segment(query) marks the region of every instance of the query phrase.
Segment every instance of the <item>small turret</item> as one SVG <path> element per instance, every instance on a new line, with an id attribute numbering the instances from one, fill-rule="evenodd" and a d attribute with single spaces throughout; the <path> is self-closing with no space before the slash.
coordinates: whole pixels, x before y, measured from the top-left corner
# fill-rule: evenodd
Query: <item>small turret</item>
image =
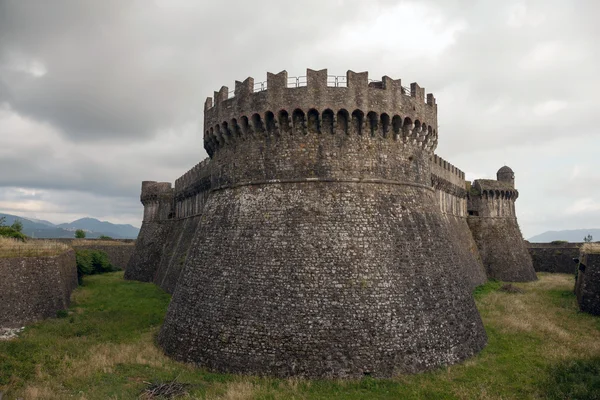
<path id="1" fill-rule="evenodd" d="M 167 182 L 143 181 L 140 199 L 144 207 L 144 214 L 143 221 L 156 221 L 169 219 L 173 217 L 173 201 L 174 195 L 171 183 Z"/>
<path id="2" fill-rule="evenodd" d="M 507 166 L 502 166 L 497 172 L 497 180 L 502 182 L 506 182 L 510 184 L 513 189 L 514 187 L 514 173 L 512 169 L 511 168 Z"/>

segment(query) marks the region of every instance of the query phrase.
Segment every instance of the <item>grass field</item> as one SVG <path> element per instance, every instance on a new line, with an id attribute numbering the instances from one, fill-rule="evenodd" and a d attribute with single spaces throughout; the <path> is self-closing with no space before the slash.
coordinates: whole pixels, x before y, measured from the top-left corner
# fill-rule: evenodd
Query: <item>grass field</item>
<path id="1" fill-rule="evenodd" d="M 578 312 L 573 293 L 573 276 L 557 274 L 539 274 L 540 281 L 515 285 L 524 289 L 525 293 L 509 293 L 498 290 L 502 284 L 494 281 L 477 290 L 475 296 L 489 339 L 489 344 L 479 355 L 461 364 L 418 375 L 404 376 L 386 380 L 368 379 L 345 381 L 311 381 L 299 379 L 278 379 L 218 374 L 170 360 L 154 345 L 154 337 L 163 319 L 170 297 L 152 284 L 123 281 L 121 272 L 85 277 L 85 284 L 73 293 L 73 305 L 66 317 L 44 321 L 28 327 L 18 340 L 0 342 L 0 392 L 4 393 L 3 400 L 15 398 L 32 399 L 137 399 L 149 383 L 177 381 L 186 384 L 184 398 L 219 399 L 526 399 L 600 399 L 600 318 Z"/>

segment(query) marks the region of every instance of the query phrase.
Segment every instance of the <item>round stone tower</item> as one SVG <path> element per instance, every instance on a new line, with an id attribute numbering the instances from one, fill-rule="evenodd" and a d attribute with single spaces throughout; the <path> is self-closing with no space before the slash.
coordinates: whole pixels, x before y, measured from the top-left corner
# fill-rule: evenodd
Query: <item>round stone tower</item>
<path id="1" fill-rule="evenodd" d="M 386 376 L 423 371 L 464 360 L 485 347 L 486 335 L 451 239 L 452 233 L 435 202 L 430 173 L 430 159 L 437 142 L 437 107 L 434 97 L 416 84 L 405 90 L 400 81 L 384 76 L 381 81 L 369 82 L 367 73 L 348 72 L 346 77 L 330 77 L 326 70 L 308 71 L 306 78 L 288 78 L 287 73 L 267 74 L 267 81 L 256 85 L 251 78 L 236 84 L 233 97 L 225 86 L 205 103 L 204 142 L 211 159 L 211 192 L 159 336 L 159 343 L 170 356 L 221 371 L 285 376 L 332 377 Z"/>
<path id="2" fill-rule="evenodd" d="M 515 176 L 513 171 L 510 167 L 506 166 L 502 166 L 497 172 L 497 180 L 500 182 L 504 182 L 509 183 L 510 187 L 514 188 L 514 178 Z"/>

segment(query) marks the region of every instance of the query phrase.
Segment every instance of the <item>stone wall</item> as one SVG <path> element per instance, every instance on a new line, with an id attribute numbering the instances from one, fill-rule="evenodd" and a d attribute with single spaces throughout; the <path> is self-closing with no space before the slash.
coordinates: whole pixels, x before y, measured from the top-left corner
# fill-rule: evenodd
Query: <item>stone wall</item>
<path id="1" fill-rule="evenodd" d="M 436 202 L 450 227 L 451 233 L 450 239 L 453 243 L 453 249 L 461 261 L 459 267 L 463 269 L 471 288 L 484 284 L 487 280 L 485 269 L 466 220 L 467 216 L 467 196 L 465 174 L 460 170 L 439 156 L 435 155 L 431 160 L 431 171 L 432 185 L 435 191 Z"/>
<path id="2" fill-rule="evenodd" d="M 60 255 L 49 257 L 0 258 L 0 327 L 14 328 L 46 318 L 56 316 L 57 311 L 66 309 L 69 305 L 71 292 L 78 286 L 77 271 L 74 251 L 70 250 Z"/>
<path id="3" fill-rule="evenodd" d="M 135 242 L 131 242 L 127 244 L 87 244 L 79 246 L 76 242 L 71 246 L 76 250 L 83 249 L 98 250 L 106 253 L 111 264 L 116 267 L 125 270 L 134 251 L 135 247 Z"/>
<path id="4" fill-rule="evenodd" d="M 483 262 L 488 279 L 495 279 L 510 282 L 523 282 L 537 280 L 530 255 L 521 234 L 516 218 L 495 217 L 476 217 L 470 216 L 467 221 Z"/>
<path id="5" fill-rule="evenodd" d="M 267 91 L 254 92 L 252 79 L 236 83 L 235 97 L 229 98 L 225 86 L 206 103 L 204 144 L 211 158 L 211 192 L 203 204 L 202 215 L 158 339 L 167 355 L 221 371 L 287 376 L 332 377 L 391 376 L 399 372 L 419 372 L 460 361 L 478 352 L 487 341 L 453 237 L 452 226 L 440 211 L 432 186 L 431 161 L 437 141 L 437 108 L 434 97 L 413 83 L 409 94 L 398 81 L 384 76 L 381 82 L 369 82 L 367 74 L 347 73 L 347 87 L 329 87 L 327 71 L 307 71 L 307 86 L 289 88 L 287 73 L 267 74 Z"/>
<path id="6" fill-rule="evenodd" d="M 27 240 L 56 241 L 67 244 L 76 250 L 81 249 L 99 250 L 106 253 L 111 264 L 124 270 L 125 270 L 134 251 L 135 247 L 135 239 L 113 239 L 109 240 L 93 239 L 58 238 L 54 239 L 29 239 Z"/>
<path id="7" fill-rule="evenodd" d="M 532 258 L 533 266 L 536 272 L 543 272 L 562 273 L 575 274 L 577 270 L 577 266 L 572 259 L 579 257 L 581 243 L 527 243 L 528 250 Z"/>
<path id="8" fill-rule="evenodd" d="M 478 248 L 488 279 L 494 279 L 512 282 L 521 282 L 537 280 L 532 261 L 518 225 L 515 209 L 515 203 L 519 193 L 514 187 L 514 174 L 509 167 L 505 166 L 498 170 L 497 174 L 498 180 L 482 179 L 475 180 L 469 190 L 467 197 L 467 208 L 469 215 L 467 221 L 472 233 L 473 238 Z"/>
<path id="9" fill-rule="evenodd" d="M 144 221 L 137 238 L 133 252 L 129 260 L 124 276 L 128 280 L 135 280 L 145 282 L 153 282 L 156 273 L 160 265 L 165 243 L 170 240 L 170 233 L 173 226 L 173 220 L 166 220 L 160 221 Z"/>
<path id="10" fill-rule="evenodd" d="M 600 315 L 600 254 L 596 253 L 589 254 L 582 250 L 580 261 L 575 289 L 580 310 L 595 315 Z"/>
<path id="11" fill-rule="evenodd" d="M 168 293 L 174 293 L 180 275 L 185 264 L 186 258 L 197 228 L 201 220 L 201 216 L 194 216 L 173 221 L 171 231 L 169 232 L 168 239 L 164 245 L 160 264 L 154 276 L 154 283 L 159 286 Z"/>

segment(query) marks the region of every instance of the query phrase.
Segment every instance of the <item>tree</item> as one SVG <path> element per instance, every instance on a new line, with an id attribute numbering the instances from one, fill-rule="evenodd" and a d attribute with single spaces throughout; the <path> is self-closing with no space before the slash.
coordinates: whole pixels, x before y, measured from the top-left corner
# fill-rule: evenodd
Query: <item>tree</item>
<path id="1" fill-rule="evenodd" d="M 77 229 L 75 232 L 75 238 L 77 238 L 82 239 L 86 237 L 86 234 L 84 230 L 82 229 Z"/>
<path id="2" fill-rule="evenodd" d="M 11 228 L 18 232 L 22 232 L 23 226 L 22 222 L 21 221 L 17 219 L 18 220 L 15 220 L 11 226 Z"/>
<path id="3" fill-rule="evenodd" d="M 0 217 L 0 227 L 4 226 L 5 220 L 7 218 L 3 217 Z"/>
<path id="4" fill-rule="evenodd" d="M 591 243 L 593 239 L 592 235 L 588 234 L 583 240 L 587 243 Z"/>

